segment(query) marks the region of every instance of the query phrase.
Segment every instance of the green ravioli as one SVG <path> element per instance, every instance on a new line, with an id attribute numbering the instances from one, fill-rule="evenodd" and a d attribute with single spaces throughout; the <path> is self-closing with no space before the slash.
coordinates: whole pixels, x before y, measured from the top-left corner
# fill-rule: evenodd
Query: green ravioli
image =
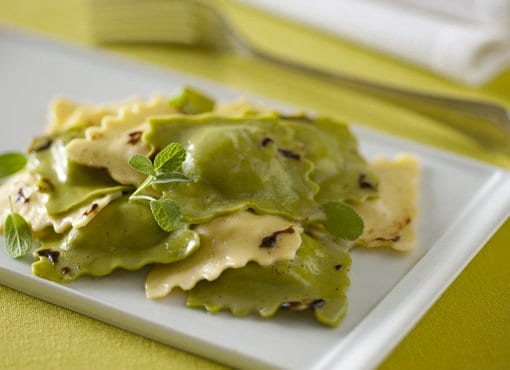
<path id="1" fill-rule="evenodd" d="M 344 316 L 347 306 L 345 292 L 349 284 L 347 273 L 351 263 L 350 257 L 344 248 L 330 248 L 302 233 L 303 242 L 294 259 L 289 262 L 280 262 L 273 265 L 264 267 L 252 262 L 241 269 L 231 269 L 224 271 L 220 277 L 213 281 L 200 281 L 188 294 L 187 305 L 191 307 L 204 307 L 211 312 L 217 312 L 222 309 L 229 309 L 234 315 L 241 316 L 255 312 L 264 317 L 274 316 L 279 309 L 286 309 L 300 311 L 309 309 L 313 311 L 317 320 L 325 325 L 336 326 Z"/>
<path id="2" fill-rule="evenodd" d="M 65 148 L 65 138 L 57 138 L 52 140 L 51 145 L 32 154 L 31 166 L 31 171 L 41 177 L 41 191 L 48 192 L 49 198 L 45 208 L 50 215 L 61 213 L 69 210 L 85 202 L 94 198 L 121 190 L 129 189 L 129 187 L 118 185 L 109 175 L 106 170 L 102 169 L 83 166 L 67 159 Z"/>
<path id="3" fill-rule="evenodd" d="M 357 141 L 346 125 L 323 117 L 315 119 L 305 120 L 283 118 L 281 124 L 294 130 L 296 140 L 304 144 L 306 154 L 306 158 L 314 163 L 315 166 L 310 178 L 319 185 L 320 189 L 315 198 L 317 202 L 321 204 L 331 201 L 351 201 L 362 202 L 368 198 L 377 195 L 377 189 L 378 181 L 370 169 L 368 164 L 359 154 Z"/>
<path id="4" fill-rule="evenodd" d="M 168 263 L 183 259 L 199 247 L 200 242 L 198 234 L 184 226 L 171 233 L 164 232 L 156 223 L 146 203 L 128 202 L 127 197 L 122 197 L 105 207 L 87 226 L 77 229 L 72 229 L 64 235 L 53 234 L 42 239 L 41 247 L 34 252 L 34 256 L 40 259 L 32 265 L 33 274 L 58 282 L 70 282 L 82 275 L 102 276 L 110 274 L 115 268 L 123 268 L 129 270 L 136 270 L 150 263 Z"/>
<path id="5" fill-rule="evenodd" d="M 181 90 L 179 94 L 171 98 L 169 102 L 170 106 L 177 108 L 181 113 L 188 114 L 198 114 L 212 111 L 215 106 L 215 101 L 210 98 L 201 92 L 192 88 L 186 86 Z"/>
<path id="6" fill-rule="evenodd" d="M 293 131 L 278 124 L 278 119 L 274 116 L 247 118 L 236 118 L 220 117 L 208 114 L 194 117 L 157 118 L 150 121 L 150 129 L 143 139 L 155 148 L 161 148 L 172 142 L 180 143 L 187 150 L 187 158 L 183 165 L 183 172 L 194 182 L 174 184 L 161 188 L 165 196 L 177 201 L 182 207 L 185 221 L 191 223 L 202 223 L 218 215 L 250 208 L 260 213 L 281 215 L 291 219 L 305 219 L 321 210 L 313 199 L 319 188 L 309 177 L 314 165 L 305 158 L 302 144 L 293 139 Z"/>

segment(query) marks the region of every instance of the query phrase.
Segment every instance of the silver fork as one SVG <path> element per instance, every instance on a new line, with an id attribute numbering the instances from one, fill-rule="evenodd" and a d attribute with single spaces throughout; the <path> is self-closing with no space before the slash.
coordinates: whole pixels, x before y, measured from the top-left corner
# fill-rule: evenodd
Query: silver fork
<path id="1" fill-rule="evenodd" d="M 510 112 L 502 106 L 490 102 L 439 95 L 397 87 L 366 80 L 350 75 L 325 70 L 278 57 L 253 46 L 233 28 L 227 19 L 217 10 L 203 1 L 195 0 L 91 0 L 91 28 L 96 41 L 103 43 L 171 43 L 210 48 L 222 51 L 234 51 L 284 67 L 319 77 L 332 83 L 336 83 L 395 103 L 439 120 L 468 135 L 488 148 L 510 154 Z"/>

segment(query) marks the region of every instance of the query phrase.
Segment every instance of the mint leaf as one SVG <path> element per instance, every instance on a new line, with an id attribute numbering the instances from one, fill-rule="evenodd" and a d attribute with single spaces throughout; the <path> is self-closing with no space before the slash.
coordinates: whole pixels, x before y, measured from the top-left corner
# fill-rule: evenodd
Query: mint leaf
<path id="1" fill-rule="evenodd" d="M 0 178 L 6 177 L 11 175 L 21 170 L 26 166 L 27 160 L 26 156 L 21 153 L 12 152 L 0 154 Z"/>
<path id="2" fill-rule="evenodd" d="M 32 237 L 30 227 L 23 217 L 13 211 L 12 202 L 11 198 L 9 196 L 9 203 L 11 212 L 7 217 L 4 224 L 5 245 L 7 252 L 12 258 L 16 258 L 24 256 L 32 249 Z"/>
<path id="3" fill-rule="evenodd" d="M 162 184 L 176 182 L 191 182 L 191 179 L 179 172 L 170 172 L 168 173 L 164 173 L 160 175 L 157 175 L 152 182 L 154 184 Z"/>
<path id="4" fill-rule="evenodd" d="M 155 170 L 149 158 L 140 154 L 136 154 L 130 158 L 129 162 L 128 162 L 130 166 L 139 172 L 143 173 L 144 174 L 152 176 L 156 176 Z"/>
<path id="5" fill-rule="evenodd" d="M 170 199 L 163 199 L 159 200 L 152 200 L 150 203 L 150 207 L 155 220 L 158 224 L 164 231 L 171 232 L 177 229 L 182 219 L 182 211 L 180 205 L 176 202 Z"/>
<path id="6" fill-rule="evenodd" d="M 364 223 L 362 219 L 354 209 L 345 203 L 337 201 L 339 202 L 329 202 L 324 204 L 323 207 L 327 218 L 323 224 L 328 232 L 333 235 L 348 240 L 355 240 L 363 233 Z"/>
<path id="7" fill-rule="evenodd" d="M 157 155 L 154 160 L 154 166 L 156 170 L 166 173 L 171 172 L 180 172 L 182 163 L 183 163 L 186 157 L 186 152 L 180 144 L 176 143 L 171 143 L 165 148 L 160 152 Z"/>

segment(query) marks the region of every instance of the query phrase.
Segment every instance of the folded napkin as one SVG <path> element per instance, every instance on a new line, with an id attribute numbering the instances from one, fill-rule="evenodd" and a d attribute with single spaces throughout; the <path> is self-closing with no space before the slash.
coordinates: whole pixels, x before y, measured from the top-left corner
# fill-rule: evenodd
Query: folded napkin
<path id="1" fill-rule="evenodd" d="M 433 11 L 440 15 L 445 15 L 477 23 L 481 23 L 484 27 L 499 28 L 508 31 L 510 30 L 510 0 L 418 0 L 379 0 L 387 3 L 401 5 L 413 5 L 421 9 Z"/>
<path id="2" fill-rule="evenodd" d="M 470 85 L 480 85 L 488 81 L 510 65 L 510 0 L 320 0 L 315 1 L 303 0 L 283 1 L 263 0 L 239 0 L 245 3 L 267 10 L 277 15 L 301 22 L 310 26 L 370 47 L 428 69 L 442 75 Z"/>

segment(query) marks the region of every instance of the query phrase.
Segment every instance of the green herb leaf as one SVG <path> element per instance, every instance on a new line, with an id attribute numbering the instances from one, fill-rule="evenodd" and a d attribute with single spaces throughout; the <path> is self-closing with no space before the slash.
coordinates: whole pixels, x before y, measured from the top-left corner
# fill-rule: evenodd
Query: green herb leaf
<path id="1" fill-rule="evenodd" d="M 26 166 L 27 160 L 26 156 L 21 153 L 10 152 L 6 153 L 0 154 L 0 178 L 6 177 L 11 175 L 21 170 Z"/>
<path id="2" fill-rule="evenodd" d="M 172 232 L 178 228 L 182 219 L 182 211 L 180 205 L 176 202 L 168 198 L 157 200 L 150 196 L 142 194 L 145 189 L 154 184 L 162 184 L 176 182 L 191 182 L 181 171 L 182 162 L 186 159 L 186 152 L 180 144 L 175 143 L 171 143 L 155 156 L 154 165 L 150 159 L 142 155 L 136 155 L 130 158 L 129 164 L 138 171 L 148 175 L 144 182 L 130 195 L 129 200 L 143 200 L 148 201 L 154 218 L 161 229 L 168 232 Z"/>
<path id="3" fill-rule="evenodd" d="M 186 152 L 183 147 L 179 144 L 175 143 L 171 143 L 165 148 L 160 152 L 157 155 L 154 160 L 154 166 L 156 170 L 164 173 L 173 172 L 181 172 L 181 166 L 184 161 L 186 157 Z"/>
<path id="4" fill-rule="evenodd" d="M 32 249 L 32 237 L 30 227 L 23 217 L 13 211 L 11 198 L 9 196 L 9 201 L 11 212 L 7 217 L 5 221 L 4 228 L 5 244 L 7 252 L 12 258 L 16 258 L 24 256 Z"/>
<path id="5" fill-rule="evenodd" d="M 364 223 L 362 219 L 354 209 L 345 203 L 336 201 L 338 202 L 328 202 L 323 205 L 323 208 L 326 214 L 326 219 L 323 224 L 328 232 L 333 235 L 348 240 L 355 240 L 363 233 Z"/>
<path id="6" fill-rule="evenodd" d="M 135 154 L 137 155 L 132 156 L 129 161 L 129 165 L 137 171 L 147 175 L 156 176 L 155 170 L 152 163 L 151 163 L 150 159 L 145 156 L 140 154 Z"/>
<path id="7" fill-rule="evenodd" d="M 170 199 L 162 199 L 160 200 L 152 200 L 150 203 L 150 207 L 155 220 L 158 224 L 164 231 L 171 232 L 177 229 L 181 222 L 182 218 L 182 211 L 180 205 L 176 202 Z"/>
<path id="8" fill-rule="evenodd" d="M 182 182 L 186 183 L 191 182 L 191 179 L 179 172 L 169 172 L 171 173 L 166 173 L 159 175 L 156 176 L 152 182 L 154 184 L 162 184 L 176 182 Z"/>

